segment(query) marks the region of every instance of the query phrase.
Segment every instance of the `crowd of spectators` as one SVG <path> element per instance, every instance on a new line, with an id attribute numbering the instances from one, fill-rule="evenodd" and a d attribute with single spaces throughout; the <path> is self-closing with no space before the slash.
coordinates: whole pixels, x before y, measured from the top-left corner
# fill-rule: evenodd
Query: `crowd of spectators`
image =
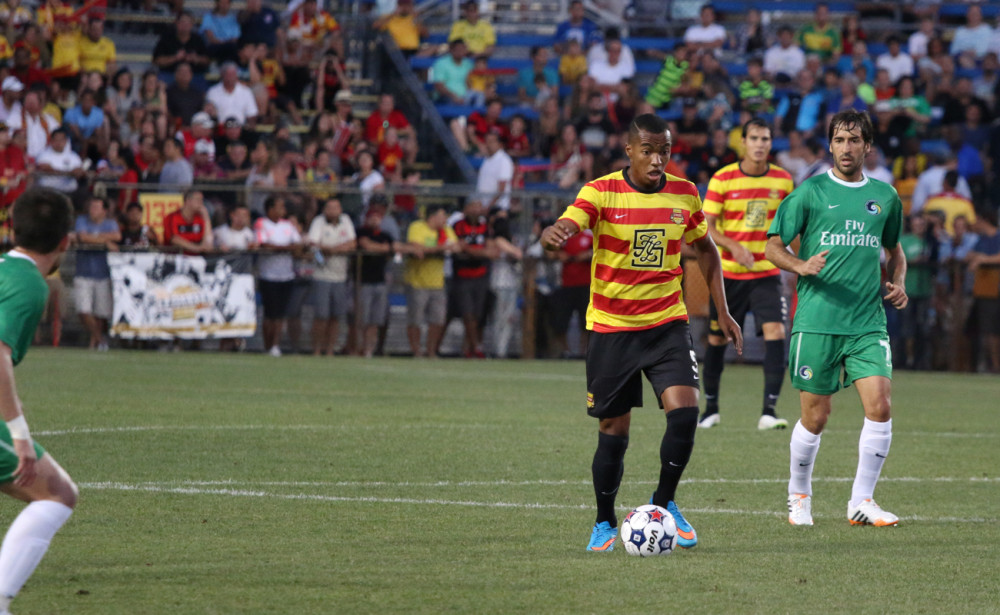
<path id="1" fill-rule="evenodd" d="M 824 138 L 827 117 L 844 108 L 869 110 L 877 127 L 876 146 L 866 166 L 868 174 L 896 185 L 916 235 L 922 237 L 924 266 L 934 269 L 931 288 L 955 290 L 956 262 L 980 272 L 991 262 L 1000 170 L 998 103 L 1000 31 L 984 21 L 980 7 L 972 3 L 961 26 L 940 23 L 931 6 L 912 25 L 885 33 L 867 33 L 856 13 L 834 18 L 823 2 L 801 26 L 776 25 L 757 9 L 724 21 L 709 4 L 673 45 L 633 50 L 619 28 L 603 28 L 586 16 L 583 2 L 572 1 L 550 44 L 531 47 L 516 73 L 491 68 L 499 38 L 477 2 L 465 2 L 443 48 L 425 43 L 428 33 L 409 0 L 371 2 L 371 28 L 386 31 L 407 56 L 438 55 L 427 77 L 436 102 L 473 107 L 450 124 L 458 145 L 480 165 L 475 195 L 441 227 L 428 211 L 410 230 L 404 226 L 419 215 L 413 198 L 398 194 L 390 204 L 383 191 L 419 183 L 417 133 L 390 93 L 381 94 L 371 113 L 356 113 L 340 24 L 315 0 L 295 0 L 280 12 L 257 0 L 236 11 L 224 0 L 197 16 L 179 1 L 168 4 L 174 19 L 157 33 L 148 68 L 140 71 L 118 61 L 115 45 L 105 32 L 105 2 L 71 5 L 52 0 L 34 8 L 9 0 L 0 6 L 0 160 L 3 181 L 0 228 L 7 237 L 6 208 L 33 178 L 73 195 L 82 214 L 90 214 L 92 186 L 106 181 L 108 217 L 119 221 L 121 237 L 163 243 L 188 252 L 265 246 L 269 260 L 258 265 L 268 297 L 288 298 L 292 321 L 307 277 L 330 282 L 313 336 L 316 351 L 328 353 L 342 315 L 336 253 L 313 225 L 344 226 L 332 213 L 340 185 L 361 190 L 349 241 L 338 249 L 383 252 L 383 241 L 360 236 L 374 224 L 390 238 L 389 247 L 430 268 L 412 288 L 437 291 L 438 254 L 456 254 L 453 277 L 469 290 L 447 298 L 444 312 L 465 317 L 465 355 L 482 354 L 483 285 L 493 295 L 510 285 L 511 268 L 528 238 L 510 238 L 509 215 L 527 207 L 510 192 L 530 181 L 567 189 L 624 166 L 624 132 L 635 115 L 654 111 L 670 119 L 674 142 L 668 171 L 704 187 L 715 170 L 739 158 L 739 127 L 755 115 L 770 121 L 776 141 L 775 160 L 800 181 L 830 168 Z M 235 188 L 231 192 L 206 190 L 198 211 L 179 212 L 187 226 L 216 230 L 211 240 L 188 240 L 182 231 L 158 239 L 142 228 L 139 191 L 179 192 L 212 183 Z M 900 322 L 901 362 L 926 367 L 934 350 L 914 349 L 914 327 L 941 326 L 946 310 L 939 297 Z M 434 292 L 415 296 L 409 324 L 439 326 L 442 298 Z M 993 289 L 993 304 L 967 308 L 971 322 L 993 341 L 1000 318 Z M 374 351 L 384 334 L 384 321 L 373 316 L 360 352 Z M 276 200 L 258 189 L 299 186 L 309 188 Z M 365 312 L 380 313 L 382 297 L 368 292 Z M 441 333 L 432 327 L 426 348 L 435 349 Z M 265 318 L 269 350 L 276 319 Z M 660 60 L 658 71 L 640 73 L 650 59 Z M 500 321 L 512 320 L 509 295 Z M 462 230 L 453 241 L 443 229 Z M 566 349 L 556 326 L 556 345 Z M 500 87 L 513 77 L 513 90 Z"/>

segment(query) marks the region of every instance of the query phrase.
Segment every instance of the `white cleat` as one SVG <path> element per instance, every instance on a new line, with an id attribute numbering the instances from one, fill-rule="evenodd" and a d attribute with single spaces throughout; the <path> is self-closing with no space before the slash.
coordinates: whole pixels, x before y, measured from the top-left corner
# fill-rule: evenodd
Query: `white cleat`
<path id="1" fill-rule="evenodd" d="M 720 414 L 718 412 L 705 416 L 699 421 L 698 426 L 700 428 L 705 428 L 705 429 L 713 427 L 719 424 L 721 420 Z"/>
<path id="2" fill-rule="evenodd" d="M 758 422 L 757 429 L 762 431 L 767 430 L 780 430 L 788 428 L 788 420 L 774 416 L 766 415 L 761 415 Z"/>
<path id="3" fill-rule="evenodd" d="M 811 496 L 803 494 L 790 494 L 787 501 L 789 515 L 788 520 L 791 525 L 802 526 L 813 526 L 813 519 L 811 513 Z"/>
<path id="4" fill-rule="evenodd" d="M 270 350 L 269 351 L 270 356 L 277 358 L 282 356 L 282 352 L 278 346 L 272 346 Z"/>
<path id="5" fill-rule="evenodd" d="M 851 525 L 870 525 L 878 527 L 883 527 L 896 526 L 899 520 L 897 516 L 884 510 L 872 499 L 866 499 L 857 506 L 852 508 L 848 502 L 847 517 Z"/>

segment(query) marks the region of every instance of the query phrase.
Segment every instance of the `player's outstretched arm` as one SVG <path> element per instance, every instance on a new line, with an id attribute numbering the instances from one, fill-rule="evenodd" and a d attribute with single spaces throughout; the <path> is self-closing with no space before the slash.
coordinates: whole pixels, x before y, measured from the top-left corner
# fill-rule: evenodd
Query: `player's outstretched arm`
<path id="1" fill-rule="evenodd" d="M 786 245 L 778 235 L 772 235 L 768 239 L 765 249 L 765 255 L 768 260 L 781 269 L 803 276 L 817 275 L 824 267 L 829 250 L 825 250 L 804 261 L 788 251 Z"/>
<path id="2" fill-rule="evenodd" d="M 540 242 L 544 249 L 549 250 L 556 250 L 562 247 L 568 239 L 580 231 L 580 228 L 572 221 L 565 219 L 559 219 L 552 225 L 543 230 L 540 237 Z"/>
<path id="3" fill-rule="evenodd" d="M 0 415 L 6 423 L 11 434 L 15 453 L 18 458 L 18 465 L 13 474 L 15 478 L 14 485 L 26 487 L 33 483 L 37 473 L 36 465 L 37 457 L 22 411 L 20 401 L 17 395 L 13 370 L 13 363 L 10 347 L 0 341 Z"/>
<path id="4" fill-rule="evenodd" d="M 901 245 L 897 244 L 893 249 L 887 251 L 887 259 L 886 263 L 888 271 L 892 281 L 886 283 L 886 288 L 887 292 L 885 299 L 897 309 L 904 309 L 908 302 L 908 298 L 905 288 L 905 279 L 907 268 L 906 257 Z"/>
<path id="5" fill-rule="evenodd" d="M 692 246 L 695 250 L 700 270 L 708 283 L 712 299 L 715 305 L 718 316 L 718 325 L 728 341 L 731 341 L 738 354 L 742 354 L 743 340 L 741 328 L 731 316 L 728 307 L 722 274 L 721 261 L 717 248 L 710 235 L 708 234 L 693 242 Z"/>

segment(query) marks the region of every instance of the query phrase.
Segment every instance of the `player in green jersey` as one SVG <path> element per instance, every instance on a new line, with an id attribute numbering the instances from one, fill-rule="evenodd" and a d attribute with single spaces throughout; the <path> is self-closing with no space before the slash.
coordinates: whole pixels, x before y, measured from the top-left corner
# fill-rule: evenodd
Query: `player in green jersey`
<path id="1" fill-rule="evenodd" d="M 45 553 L 53 536 L 70 517 L 77 500 L 77 488 L 70 477 L 44 449 L 32 441 L 16 389 L 13 369 L 25 356 L 46 304 L 48 289 L 44 277 L 56 268 L 69 243 L 68 235 L 73 226 L 73 212 L 69 199 L 56 190 L 36 188 L 25 192 L 14 202 L 12 220 L 15 248 L 0 258 L 0 416 L 0 491 L 14 498 L 28 503 L 12 523 L 0 547 L 0 615 L 9 615 L 9 604 L 30 576 Z"/>
<path id="2" fill-rule="evenodd" d="M 879 507 L 871 498 L 891 443 L 891 355 L 881 288 L 880 255 L 885 248 L 890 282 L 886 282 L 884 299 L 900 310 L 908 301 L 905 289 L 906 259 L 899 242 L 902 225 L 902 207 L 896 191 L 889 185 L 863 175 L 863 161 L 873 142 L 873 128 L 867 113 L 850 110 L 835 114 L 827 130 L 835 167 L 826 173 L 810 178 L 783 200 L 769 230 L 765 256 L 778 267 L 798 274 L 798 304 L 793 323 L 789 357 L 791 382 L 800 392 L 801 417 L 792 432 L 788 506 L 791 525 L 811 525 L 811 477 L 821 435 L 831 411 L 831 394 L 852 382 L 858 390 L 866 416 L 860 437 L 858 466 L 847 513 L 850 523 L 858 525 L 895 526 L 899 518 Z M 801 243 L 797 257 L 786 249 L 798 235 Z"/>

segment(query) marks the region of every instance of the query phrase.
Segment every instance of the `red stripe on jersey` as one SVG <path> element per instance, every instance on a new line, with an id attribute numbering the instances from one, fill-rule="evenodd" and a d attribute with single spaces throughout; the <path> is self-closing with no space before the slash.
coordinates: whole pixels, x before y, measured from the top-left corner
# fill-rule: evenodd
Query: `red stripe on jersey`
<path id="1" fill-rule="evenodd" d="M 671 219 L 677 211 L 683 215 L 683 223 L 687 223 L 690 215 L 688 209 L 678 208 L 605 208 L 601 210 L 600 215 L 602 220 L 615 224 L 632 225 L 674 224 L 678 223 Z"/>
<path id="2" fill-rule="evenodd" d="M 723 212 L 724 219 L 729 220 L 736 220 L 743 219 L 745 214 L 744 210 L 738 210 L 734 211 L 732 210 L 728 210 Z"/>
<path id="3" fill-rule="evenodd" d="M 738 188 L 736 189 L 727 191 L 723 197 L 727 200 L 759 199 L 782 198 L 788 195 L 786 191 L 773 188 Z M 777 193 L 777 198 L 773 195 Z"/>
<path id="4" fill-rule="evenodd" d="M 594 271 L 594 276 L 603 281 L 628 285 L 647 284 L 665 284 L 683 274 L 683 267 L 677 267 L 671 270 L 663 271 L 620 269 L 598 263 Z"/>
<path id="5" fill-rule="evenodd" d="M 723 196 L 712 190 L 707 190 L 703 201 L 708 202 L 723 203 L 724 201 Z"/>
<path id="6" fill-rule="evenodd" d="M 722 181 L 726 181 L 734 179 L 748 178 L 753 179 L 762 177 L 786 179 L 791 179 L 791 175 L 786 170 L 769 165 L 768 172 L 761 176 L 753 176 L 742 173 L 738 165 L 733 169 L 723 173 L 716 173 L 715 178 Z"/>
<path id="7" fill-rule="evenodd" d="M 605 250 L 616 253 L 625 255 L 629 254 L 630 246 L 630 242 L 601 234 L 598 239 L 597 250 Z"/>
<path id="8" fill-rule="evenodd" d="M 750 241 L 766 241 L 768 236 L 766 230 L 758 231 L 746 231 L 742 232 L 725 230 L 723 234 L 727 237 L 741 242 Z"/>
<path id="9" fill-rule="evenodd" d="M 680 303 L 681 292 L 677 291 L 666 296 L 648 299 L 617 299 L 607 297 L 598 293 L 593 293 L 592 302 L 594 308 L 610 314 L 621 315 L 638 315 L 649 314 L 664 311 Z"/>
<path id="10" fill-rule="evenodd" d="M 624 179 L 601 179 L 590 182 L 590 186 L 600 192 L 622 193 L 635 192 Z"/>
<path id="11" fill-rule="evenodd" d="M 628 331 L 637 331 L 646 330 L 657 327 L 672 321 L 681 320 L 688 321 L 687 313 L 668 317 L 658 322 L 642 326 L 634 327 L 618 327 L 595 322 L 593 326 L 593 331 L 600 333 L 610 333 Z"/>
<path id="12" fill-rule="evenodd" d="M 705 218 L 705 214 L 703 210 L 699 210 L 690 216 L 690 218 L 687 222 L 687 230 L 691 230 L 695 229 L 703 222 Z"/>
<path id="13" fill-rule="evenodd" d="M 593 229 L 598 219 L 598 212 L 596 206 L 585 200 L 579 198 L 571 205 L 581 210 L 589 216 L 589 227 Z"/>

